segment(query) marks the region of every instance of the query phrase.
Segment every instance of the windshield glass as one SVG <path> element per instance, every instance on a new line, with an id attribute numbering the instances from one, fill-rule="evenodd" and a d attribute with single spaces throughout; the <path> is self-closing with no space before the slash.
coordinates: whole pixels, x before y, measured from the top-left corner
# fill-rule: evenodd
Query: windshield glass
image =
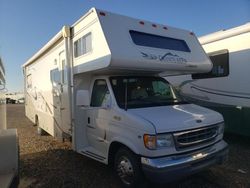
<path id="1" fill-rule="evenodd" d="M 110 79 L 112 87 L 117 103 L 119 107 L 124 109 L 149 107 L 158 106 L 170 105 L 184 103 L 176 94 L 171 86 L 165 79 L 158 77 L 133 77 L 118 76 L 112 77 Z"/>

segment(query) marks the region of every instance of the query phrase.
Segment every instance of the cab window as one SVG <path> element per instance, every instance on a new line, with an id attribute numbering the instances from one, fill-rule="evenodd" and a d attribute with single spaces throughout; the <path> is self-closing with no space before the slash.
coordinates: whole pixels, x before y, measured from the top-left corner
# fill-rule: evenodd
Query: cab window
<path id="1" fill-rule="evenodd" d="M 104 105 L 102 104 L 105 104 L 108 99 L 109 95 L 109 92 L 107 84 L 105 80 L 103 79 L 98 79 L 100 80 L 96 80 L 93 87 L 91 99 L 91 102 L 90 106 L 95 107 L 100 107 Z"/>

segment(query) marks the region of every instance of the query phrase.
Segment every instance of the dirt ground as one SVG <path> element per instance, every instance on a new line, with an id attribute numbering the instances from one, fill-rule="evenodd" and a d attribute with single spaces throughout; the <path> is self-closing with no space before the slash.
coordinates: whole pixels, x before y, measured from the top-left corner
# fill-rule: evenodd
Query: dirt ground
<path id="1" fill-rule="evenodd" d="M 7 105 L 7 118 L 8 128 L 17 128 L 18 132 L 20 148 L 20 188 L 31 187 L 47 188 L 51 187 L 55 188 L 59 187 L 66 188 L 76 187 L 91 188 L 114 188 L 119 187 L 119 182 L 117 181 L 110 168 L 100 163 L 76 153 L 72 151 L 69 142 L 62 143 L 54 139 L 50 136 L 38 136 L 36 133 L 36 129 L 28 119 L 24 116 L 24 105 L 14 105 Z M 188 187 L 201 188 L 212 188 L 216 187 L 235 188 L 250 188 L 250 138 L 234 136 L 225 134 L 225 139 L 229 144 L 230 153 L 228 162 L 224 165 L 213 167 L 197 174 L 178 181 L 163 185 L 149 185 L 149 187 L 171 187 L 184 188 Z"/>

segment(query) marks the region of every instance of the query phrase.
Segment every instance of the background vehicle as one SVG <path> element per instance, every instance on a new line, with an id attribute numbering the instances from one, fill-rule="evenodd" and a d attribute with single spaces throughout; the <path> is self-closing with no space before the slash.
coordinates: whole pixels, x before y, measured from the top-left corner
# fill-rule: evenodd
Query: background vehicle
<path id="1" fill-rule="evenodd" d="M 15 104 L 16 102 L 16 100 L 10 98 L 6 98 L 6 103 L 9 104 Z"/>
<path id="2" fill-rule="evenodd" d="M 222 139 L 224 126 L 223 117 L 218 113 L 211 110 L 181 101 L 175 93 L 172 87 L 165 79 L 161 78 L 158 74 L 171 75 L 208 72 L 212 67 L 210 62 L 193 33 L 183 30 L 102 11 L 93 8 L 86 14 L 70 27 L 66 26 L 40 50 L 23 65 L 25 84 L 25 100 L 26 114 L 38 127 L 38 133 L 41 134 L 45 131 L 60 140 L 71 138 L 73 149 L 79 153 L 106 164 L 113 165 L 121 182 L 128 188 L 142 183 L 144 175 L 155 181 L 165 181 L 170 174 L 177 174 L 173 177 L 179 177 L 196 172 L 213 164 L 221 163 L 227 155 L 227 145 Z"/>
<path id="3" fill-rule="evenodd" d="M 226 129 L 229 132 L 250 136 L 250 125 L 249 127 L 250 119 L 250 101 L 249 72 L 250 64 L 249 66 L 250 52 L 250 23 L 226 30 L 223 30 L 200 37 L 199 40 L 212 61 L 213 65 L 213 69 L 208 73 L 171 77 L 167 79 L 181 91 L 181 95 L 190 101 L 210 108 L 222 113 L 225 119 Z"/>
<path id="4" fill-rule="evenodd" d="M 6 98 L 7 104 L 11 104 L 24 103 L 24 93 L 22 92 L 9 92 L 5 94 Z"/>
<path id="5" fill-rule="evenodd" d="M 24 98 L 19 98 L 16 103 L 20 104 L 24 104 Z"/>

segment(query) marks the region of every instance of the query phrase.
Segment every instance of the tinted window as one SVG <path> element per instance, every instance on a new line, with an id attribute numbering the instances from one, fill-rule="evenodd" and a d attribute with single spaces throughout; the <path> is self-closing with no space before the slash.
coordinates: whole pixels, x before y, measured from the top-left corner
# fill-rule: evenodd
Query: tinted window
<path id="1" fill-rule="evenodd" d="M 88 34 L 82 37 L 76 41 L 74 43 L 74 57 L 78 57 L 91 51 L 92 49 L 92 42 L 91 33 L 88 33 Z"/>
<path id="2" fill-rule="evenodd" d="M 60 73 L 58 69 L 58 68 L 54 69 L 50 71 L 51 78 L 51 82 L 54 83 L 60 83 L 61 78 Z"/>
<path id="3" fill-rule="evenodd" d="M 27 89 L 32 88 L 32 76 L 30 73 L 28 76 L 27 74 L 26 83 L 26 87 Z"/>
<path id="4" fill-rule="evenodd" d="M 160 36 L 146 33 L 135 31 L 130 31 L 130 34 L 134 43 L 137 45 L 149 47 L 165 49 L 174 50 L 179 51 L 190 52 L 190 50 L 188 46 L 184 40 L 177 39 L 173 38 Z"/>
<path id="5" fill-rule="evenodd" d="M 228 50 L 220 50 L 222 51 L 218 51 L 211 53 L 208 54 L 210 58 L 213 65 L 213 67 L 211 71 L 207 73 L 195 74 L 192 75 L 192 78 L 195 79 L 216 78 L 214 77 L 225 77 L 229 75 L 229 54 Z"/>
<path id="6" fill-rule="evenodd" d="M 112 87 L 118 106 L 125 109 L 130 108 L 140 108 L 158 106 L 171 105 L 183 103 L 180 98 L 177 97 L 174 91 L 171 86 L 167 81 L 162 78 L 156 77 L 134 77 L 119 76 L 110 78 Z"/>
<path id="7" fill-rule="evenodd" d="M 109 91 L 105 80 L 96 80 L 94 84 L 91 98 L 91 102 L 90 106 L 95 107 L 101 107 L 108 99 L 109 95 Z"/>

